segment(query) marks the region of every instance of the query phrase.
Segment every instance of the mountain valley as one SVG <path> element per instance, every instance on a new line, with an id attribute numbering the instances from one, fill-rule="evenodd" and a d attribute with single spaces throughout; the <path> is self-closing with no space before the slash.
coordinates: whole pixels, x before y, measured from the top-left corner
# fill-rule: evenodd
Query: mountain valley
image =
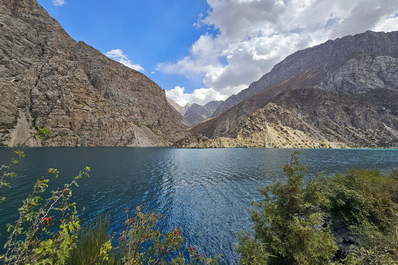
<path id="1" fill-rule="evenodd" d="M 192 136 L 178 142 L 177 146 L 194 147 L 298 147 L 306 148 L 325 147 L 397 148 L 398 138 L 398 32 L 383 33 L 369 32 L 345 37 L 294 53 L 278 64 L 258 81 L 251 84 L 249 88 L 229 98 L 221 104 L 215 112 L 214 117 L 193 127 L 189 130 Z"/>

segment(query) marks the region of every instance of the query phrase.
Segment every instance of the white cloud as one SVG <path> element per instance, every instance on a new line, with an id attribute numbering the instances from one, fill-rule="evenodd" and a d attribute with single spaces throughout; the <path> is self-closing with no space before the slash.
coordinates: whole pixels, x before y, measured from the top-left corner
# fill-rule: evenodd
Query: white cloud
<path id="1" fill-rule="evenodd" d="M 330 35 L 333 38 L 351 34 L 356 33 L 363 32 L 367 30 L 374 30 L 378 23 L 384 21 L 386 15 L 391 15 L 398 11 L 398 0 L 386 0 L 382 1 L 370 0 L 363 0 L 352 9 L 350 14 L 346 17 L 337 25 L 333 29 Z M 398 25 L 397 23 L 395 28 L 398 29 Z"/>
<path id="2" fill-rule="evenodd" d="M 203 88 L 197 89 L 192 93 L 186 93 L 184 92 L 185 88 L 183 87 L 176 86 L 175 88 L 170 90 L 166 91 L 166 95 L 169 99 L 170 98 L 180 105 L 180 106 L 184 106 L 188 103 L 196 103 L 200 105 L 203 105 L 213 100 L 224 100 L 227 98 L 216 91 L 214 89 L 208 88 Z"/>
<path id="3" fill-rule="evenodd" d="M 381 21 L 376 25 L 375 30 L 378 31 L 390 32 L 391 31 L 398 30 L 397 26 L 398 24 L 398 15 L 390 17 L 389 17 L 384 20 Z"/>
<path id="4" fill-rule="evenodd" d="M 200 16 L 200 21 L 194 25 L 205 28 L 212 27 L 218 33 L 208 34 L 203 34 L 192 46 L 189 54 L 177 61 L 159 64 L 157 70 L 167 73 L 183 75 L 190 79 L 199 80 L 207 87 L 209 94 L 208 99 L 212 98 L 216 91 L 220 97 L 227 97 L 240 91 L 269 71 L 278 62 L 297 50 L 316 45 L 330 39 L 363 32 L 367 30 L 386 31 L 398 30 L 398 0 L 336 0 L 332 1 L 322 0 L 207 0 L 211 10 L 206 14 Z M 189 100 L 197 99 L 194 96 L 190 97 L 188 93 L 181 93 L 179 97 Z M 201 89 L 200 93 L 195 91 L 191 94 L 200 94 L 205 90 Z"/>
<path id="5" fill-rule="evenodd" d="M 133 64 L 131 61 L 124 52 L 120 49 L 112 49 L 105 54 L 106 56 L 119 62 L 128 67 L 137 71 L 144 71 L 144 68 L 138 64 Z"/>
<path id="6" fill-rule="evenodd" d="M 65 4 L 65 1 L 63 0 L 52 0 L 53 5 L 57 6 L 61 6 Z"/>
<path id="7" fill-rule="evenodd" d="M 157 66 L 157 70 L 167 73 L 175 73 L 185 75 L 193 78 L 197 75 L 202 75 L 210 72 L 212 73 L 217 72 L 217 68 L 222 68 L 222 64 L 218 62 L 218 59 L 221 51 L 219 46 L 218 48 L 213 36 L 207 34 L 203 35 L 192 45 L 190 55 L 183 58 L 176 63 L 162 63 Z"/>

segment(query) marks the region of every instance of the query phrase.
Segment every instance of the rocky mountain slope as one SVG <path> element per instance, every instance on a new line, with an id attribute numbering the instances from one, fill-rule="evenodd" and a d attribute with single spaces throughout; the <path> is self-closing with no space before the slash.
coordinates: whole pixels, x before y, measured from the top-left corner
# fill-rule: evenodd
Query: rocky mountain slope
<path id="1" fill-rule="evenodd" d="M 296 52 L 274 66 L 272 70 L 257 81 L 252 83 L 247 89 L 243 90 L 239 93 L 230 97 L 222 103 L 214 113 L 213 116 L 216 116 L 222 113 L 259 92 L 265 88 L 279 83 L 294 76 L 303 71 L 316 67 L 323 68 L 325 72 L 335 70 L 350 59 L 362 54 L 373 54 L 395 56 L 397 55 L 397 34 L 387 34 L 368 31 L 363 34 L 358 34 L 354 36 L 348 36 L 334 40 L 330 40 L 323 44 Z"/>
<path id="2" fill-rule="evenodd" d="M 195 104 L 195 103 L 191 105 L 190 106 L 187 110 L 184 116 L 185 120 L 189 121 L 190 127 L 210 118 L 219 105 L 223 102 L 221 101 L 211 101 L 204 105 Z"/>
<path id="3" fill-rule="evenodd" d="M 167 101 L 172 108 L 176 113 L 181 115 L 184 116 L 186 112 L 191 105 L 191 104 L 188 103 L 184 106 L 179 105 L 179 104 L 170 98 L 167 97 Z"/>
<path id="4" fill-rule="evenodd" d="M 246 90 L 226 100 L 218 109 L 219 115 L 194 127 L 190 131 L 195 137 L 178 142 L 182 146 L 206 146 L 210 147 L 227 146 L 307 147 L 398 147 L 398 32 L 384 33 L 367 32 L 359 35 L 345 37 L 294 53 L 273 68 L 271 72 L 265 75 Z M 223 108 L 229 109 L 223 112 Z"/>
<path id="5" fill-rule="evenodd" d="M 177 116 L 167 103 L 164 92 L 152 81 L 144 75 L 108 58 L 85 43 L 74 41 L 62 28 L 35 0 L 0 0 L 0 98 L 0 145 L 15 145 L 26 139 L 36 126 L 49 128 L 52 138 L 44 144 L 51 146 L 165 146 L 186 135 Z M 40 143 L 32 141 L 28 145 L 40 145 Z"/>
<path id="6" fill-rule="evenodd" d="M 187 110 L 191 105 L 192 104 L 186 104 L 185 106 L 181 106 L 173 100 L 169 98 L 167 98 L 167 101 L 170 106 L 177 115 L 184 127 L 187 128 L 192 126 L 184 117 L 185 114 Z"/>
<path id="7" fill-rule="evenodd" d="M 167 99 L 170 105 L 177 114 L 185 127 L 191 127 L 211 117 L 217 108 L 223 101 L 211 101 L 204 105 L 203 106 L 195 103 L 193 104 L 187 104 L 183 107 L 179 105 L 171 99 Z"/>

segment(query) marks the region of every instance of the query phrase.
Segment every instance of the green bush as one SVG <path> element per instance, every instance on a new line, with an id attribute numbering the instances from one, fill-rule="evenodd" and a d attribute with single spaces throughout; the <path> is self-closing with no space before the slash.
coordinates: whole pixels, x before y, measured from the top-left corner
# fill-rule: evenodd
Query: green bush
<path id="1" fill-rule="evenodd" d="M 39 178 L 34 185 L 32 193 L 22 202 L 22 206 L 18 209 L 19 213 L 19 217 L 13 225 L 8 225 L 8 231 L 10 235 L 5 245 L 6 253 L 0 257 L 4 264 L 65 264 L 66 260 L 70 256 L 70 252 L 76 245 L 78 231 L 80 230 L 80 221 L 77 215 L 76 206 L 74 202 L 70 202 L 72 195 L 72 186 L 78 186 L 77 181 L 84 176 L 89 176 L 90 167 L 86 167 L 69 183 L 64 185 L 64 188 L 51 191 L 51 197 L 44 199 L 41 197 L 48 187 L 49 177 L 43 177 Z M 58 177 L 59 173 L 56 169 L 50 168 L 47 175 Z"/>
<path id="2" fill-rule="evenodd" d="M 289 163 L 282 168 L 288 177 L 285 183 L 278 182 L 260 189 L 265 199 L 254 204 L 250 211 L 251 219 L 254 224 L 254 237 L 247 233 L 242 233 L 239 239 L 238 251 L 241 255 L 239 264 L 344 264 L 348 265 L 371 264 L 398 264 L 398 175 L 397 171 L 385 176 L 377 170 L 353 169 L 349 170 L 344 174 L 340 174 L 330 177 L 304 181 L 304 167 L 299 164 L 296 152 Z M 344 259 L 335 255 L 337 248 L 329 228 L 320 225 L 331 219 L 337 219 L 342 220 L 349 230 L 355 241 L 351 247 L 350 253 Z"/>
<path id="3" fill-rule="evenodd" d="M 378 170 L 351 169 L 345 175 L 338 175 L 333 178 L 330 187 L 331 212 L 335 217 L 339 218 L 349 225 L 358 225 L 366 221 L 374 225 L 383 230 L 389 227 L 394 216 L 394 205 L 393 196 L 398 196 L 392 192 L 396 187 L 398 182 L 394 178 L 382 175 Z"/>
<path id="4" fill-rule="evenodd" d="M 298 161 L 296 152 L 292 156 L 290 163 L 286 164 L 283 169 L 287 176 L 287 179 L 285 183 L 278 182 L 265 187 L 261 191 L 265 198 L 261 202 L 253 203 L 253 207 L 250 212 L 252 221 L 254 224 L 254 238 L 247 234 L 241 235 L 238 247 L 238 251 L 241 255 L 240 264 L 326 264 L 330 262 L 334 256 L 337 249 L 332 236 L 328 227 L 323 227 L 320 225 L 326 217 L 326 213 L 323 210 L 329 202 L 323 189 L 323 186 L 319 183 L 311 180 L 304 182 L 304 168 Z"/>
<path id="5" fill-rule="evenodd" d="M 337 175 L 329 179 L 328 183 L 329 191 L 328 195 L 331 202 L 331 206 L 330 211 L 334 218 L 342 220 L 350 230 L 356 240 L 356 244 L 352 247 L 352 252 L 359 256 L 364 264 L 397 264 L 398 256 L 398 175 L 395 171 L 388 175 L 382 175 L 379 170 L 352 169 L 341 175 Z"/>

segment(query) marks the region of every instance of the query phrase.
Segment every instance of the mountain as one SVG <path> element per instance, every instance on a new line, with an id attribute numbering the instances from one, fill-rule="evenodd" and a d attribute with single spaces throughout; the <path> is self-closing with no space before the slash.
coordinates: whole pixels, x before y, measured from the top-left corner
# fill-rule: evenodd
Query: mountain
<path id="1" fill-rule="evenodd" d="M 184 117 L 189 123 L 192 126 L 197 124 L 212 117 L 213 113 L 222 102 L 223 101 L 211 101 L 209 102 L 203 106 L 194 103 L 188 108 L 184 116 Z"/>
<path id="2" fill-rule="evenodd" d="M 44 144 L 50 146 L 167 146 L 185 135 L 184 129 L 177 116 L 167 103 L 164 91 L 152 81 L 144 75 L 108 58 L 92 47 L 84 43 L 73 40 L 51 16 L 34 0 L 0 0 L 0 93 L 2 101 L 0 103 L 0 144 L 13 146 L 26 139 L 38 126 L 48 128 L 53 136 Z M 34 146 L 42 144 L 29 140 L 28 145 Z"/>
<path id="3" fill-rule="evenodd" d="M 323 44 L 296 52 L 285 59 L 281 62 L 275 65 L 271 71 L 263 76 L 257 81 L 252 83 L 248 88 L 243 90 L 236 95 L 231 96 L 220 105 L 212 116 L 216 116 L 222 113 L 259 92 L 265 88 L 277 84 L 294 76 L 306 70 L 316 67 L 320 67 L 324 72 L 335 70 L 350 59 L 363 54 L 373 54 L 395 56 L 397 51 L 396 42 L 396 34 L 387 34 L 368 31 L 363 34 L 358 34 L 354 36 L 348 36 L 334 40 L 330 40 Z"/>
<path id="4" fill-rule="evenodd" d="M 187 104 L 183 107 L 179 105 L 171 99 L 167 99 L 170 105 L 177 114 L 185 127 L 191 127 L 205 120 L 209 119 L 217 108 L 223 101 L 211 101 L 203 106 L 195 103 L 193 104 Z"/>
<path id="5" fill-rule="evenodd" d="M 173 100 L 169 98 L 167 98 L 167 101 L 170 106 L 177 115 L 184 127 L 187 128 L 192 126 L 192 124 L 184 118 L 184 116 L 187 110 L 191 105 L 192 104 L 187 104 L 183 107 L 181 106 Z"/>
<path id="6" fill-rule="evenodd" d="M 345 37 L 294 53 L 278 64 L 268 73 L 237 95 L 231 97 L 218 107 L 213 118 L 190 129 L 193 137 L 179 141 L 179 146 L 206 146 L 210 147 L 229 146 L 305 147 L 398 147 L 398 32 L 384 33 L 369 32 Z"/>
<path id="7" fill-rule="evenodd" d="M 203 106 L 207 111 L 207 116 L 213 116 L 213 115 L 216 110 L 223 102 L 222 100 L 217 100 L 219 101 L 214 100 L 212 101 L 211 101 L 207 103 Z"/>
<path id="8" fill-rule="evenodd" d="M 178 114 L 184 116 L 186 112 L 191 105 L 189 103 L 184 106 L 179 105 L 178 103 L 173 100 L 169 98 L 167 98 L 167 101 L 174 111 Z"/>

